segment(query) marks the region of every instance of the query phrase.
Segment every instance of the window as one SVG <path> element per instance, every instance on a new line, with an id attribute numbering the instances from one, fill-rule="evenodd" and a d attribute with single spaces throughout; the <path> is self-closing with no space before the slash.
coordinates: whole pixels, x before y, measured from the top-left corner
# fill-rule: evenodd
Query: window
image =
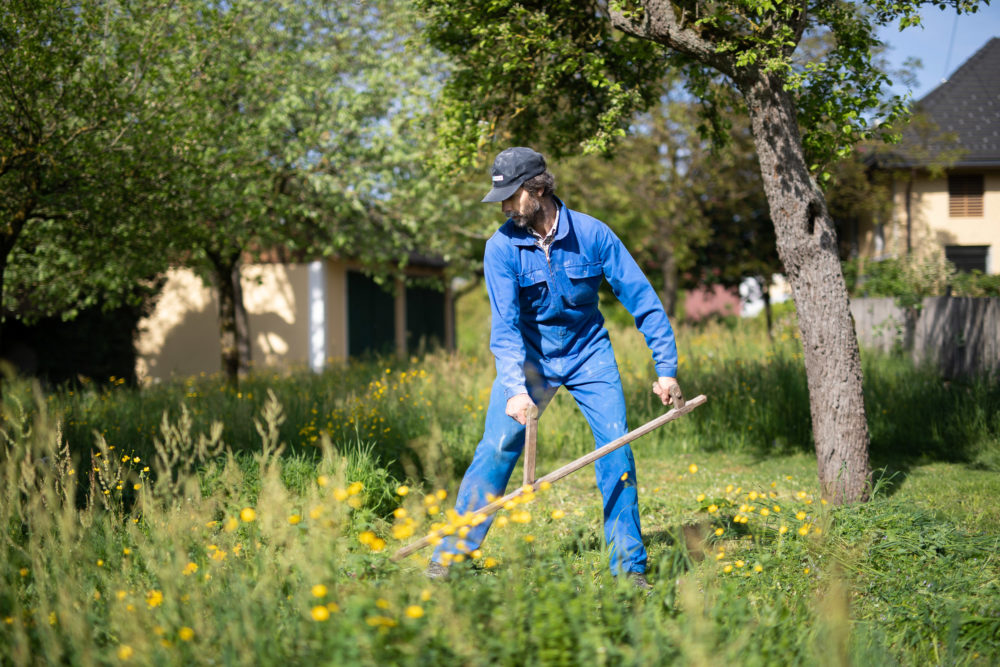
<path id="1" fill-rule="evenodd" d="M 960 271 L 968 272 L 976 270 L 986 274 L 988 252 L 991 247 L 986 245 L 974 246 L 947 245 L 945 248 L 946 259 L 953 264 Z"/>
<path id="2" fill-rule="evenodd" d="M 983 217 L 983 209 L 984 178 L 982 174 L 972 174 L 968 175 L 949 175 L 948 179 L 949 199 L 949 217 Z"/>

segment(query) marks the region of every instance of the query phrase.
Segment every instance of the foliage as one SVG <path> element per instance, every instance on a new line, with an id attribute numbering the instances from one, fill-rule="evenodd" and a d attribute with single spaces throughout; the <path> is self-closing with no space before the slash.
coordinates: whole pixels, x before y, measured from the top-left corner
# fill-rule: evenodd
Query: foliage
<path id="1" fill-rule="evenodd" d="M 137 280 L 155 273 L 163 265 L 163 256 L 155 251 L 158 227 L 143 215 L 156 198 L 148 193 L 144 143 L 152 131 L 147 125 L 156 115 L 144 98 L 156 77 L 155 64 L 162 53 L 166 17 L 164 4 L 144 0 L 63 2 L 20 0 L 7 4 L 0 20 L 0 40 L 4 55 L 0 93 L 3 118 L 0 136 L 0 266 L 11 289 L 3 291 L 3 308 L 18 311 L 27 319 L 48 315 L 73 316 L 79 308 L 101 304 L 111 307 L 142 302 Z"/>
<path id="2" fill-rule="evenodd" d="M 889 258 L 878 261 L 869 261 L 862 263 L 857 259 L 845 261 L 844 268 L 853 296 L 892 297 L 903 307 L 918 307 L 923 298 L 937 296 L 976 297 L 1000 297 L 1000 278 L 977 271 L 960 272 L 940 254 L 921 256 L 911 256 L 907 258 Z"/>

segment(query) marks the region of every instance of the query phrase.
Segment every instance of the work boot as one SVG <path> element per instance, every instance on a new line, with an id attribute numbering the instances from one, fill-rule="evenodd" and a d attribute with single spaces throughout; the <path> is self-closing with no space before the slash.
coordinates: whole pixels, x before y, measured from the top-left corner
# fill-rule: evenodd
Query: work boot
<path id="1" fill-rule="evenodd" d="M 628 579 L 635 589 L 644 592 L 648 592 L 654 589 L 653 587 L 648 581 L 644 573 L 634 572 L 629 572 L 627 575 Z"/>
<path id="2" fill-rule="evenodd" d="M 428 565 L 424 573 L 424 576 L 429 579 L 436 580 L 444 580 L 448 579 L 449 571 L 447 567 L 435 561 L 431 561 Z"/>

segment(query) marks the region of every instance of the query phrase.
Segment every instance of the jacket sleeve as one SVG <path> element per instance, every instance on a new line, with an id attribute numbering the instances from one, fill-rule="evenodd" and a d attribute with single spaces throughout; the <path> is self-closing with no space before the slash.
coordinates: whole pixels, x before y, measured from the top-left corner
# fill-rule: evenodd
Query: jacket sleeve
<path id="1" fill-rule="evenodd" d="M 658 376 L 665 377 L 676 377 L 678 369 L 678 356 L 673 330 L 659 298 L 640 268 L 618 237 L 606 225 L 602 225 L 602 257 L 604 274 L 616 296 L 634 318 L 638 329 L 643 335 L 652 354 Z"/>
<path id="2" fill-rule="evenodd" d="M 491 331 L 490 348 L 495 358 L 498 379 L 504 388 L 507 399 L 527 391 L 524 369 L 526 350 L 522 334 L 519 329 L 520 314 L 518 277 L 504 254 L 501 245 L 494 239 L 487 243 L 484 259 L 485 280 L 491 308 Z"/>

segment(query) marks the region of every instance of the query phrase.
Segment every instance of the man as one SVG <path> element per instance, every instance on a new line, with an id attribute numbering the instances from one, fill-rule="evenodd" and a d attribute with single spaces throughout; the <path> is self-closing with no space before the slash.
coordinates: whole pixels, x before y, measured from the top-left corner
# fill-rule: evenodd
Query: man
<path id="1" fill-rule="evenodd" d="M 490 348 L 495 357 L 497 372 L 486 417 L 485 432 L 459 490 L 455 505 L 458 514 L 472 513 L 503 493 L 524 445 L 527 408 L 535 403 L 541 412 L 561 385 L 567 387 L 590 424 L 597 448 L 627 433 L 625 403 L 617 365 L 598 305 L 598 287 L 606 277 L 615 294 L 632 315 L 651 349 L 658 377 L 652 388 L 664 404 L 683 402 L 677 380 L 677 354 L 672 328 L 655 292 L 617 236 L 601 221 L 567 208 L 554 194 L 554 181 L 542 155 L 526 147 L 514 147 L 499 153 L 492 167 L 493 186 L 482 202 L 499 202 L 507 220 L 486 244 L 484 269 L 492 316 Z M 650 588 L 645 576 L 647 555 L 641 538 L 636 489 L 636 469 L 631 449 L 626 445 L 595 462 L 597 482 L 603 496 L 605 537 L 610 548 L 612 574 L 626 574 L 638 588 Z M 447 576 L 448 554 L 477 550 L 492 522 L 492 517 L 470 529 L 463 539 L 452 536 L 439 543 L 425 574 L 434 578 Z"/>

